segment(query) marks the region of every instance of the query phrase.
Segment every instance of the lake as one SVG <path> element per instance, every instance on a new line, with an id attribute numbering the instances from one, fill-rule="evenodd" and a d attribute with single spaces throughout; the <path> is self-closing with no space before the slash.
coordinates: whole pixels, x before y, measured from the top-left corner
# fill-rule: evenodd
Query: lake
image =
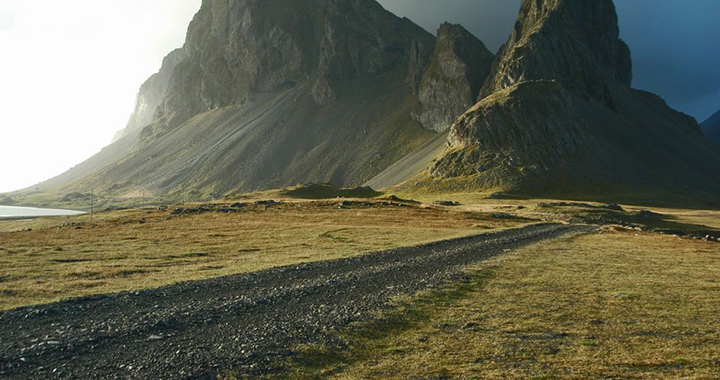
<path id="1" fill-rule="evenodd" d="M 52 209 L 48 209 L 28 207 L 4 206 L 0 205 L 0 219 L 17 219 L 32 218 L 50 216 L 67 216 L 85 214 L 85 212 L 69 210 Z"/>

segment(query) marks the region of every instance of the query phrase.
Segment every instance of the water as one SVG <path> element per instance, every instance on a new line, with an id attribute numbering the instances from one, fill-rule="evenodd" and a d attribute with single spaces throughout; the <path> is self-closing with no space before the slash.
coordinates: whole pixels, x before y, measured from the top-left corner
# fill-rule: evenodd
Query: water
<path id="1" fill-rule="evenodd" d="M 67 216 L 84 214 L 85 212 L 69 210 L 35 208 L 29 207 L 0 206 L 0 219 L 15 219 L 32 218 L 48 216 Z"/>

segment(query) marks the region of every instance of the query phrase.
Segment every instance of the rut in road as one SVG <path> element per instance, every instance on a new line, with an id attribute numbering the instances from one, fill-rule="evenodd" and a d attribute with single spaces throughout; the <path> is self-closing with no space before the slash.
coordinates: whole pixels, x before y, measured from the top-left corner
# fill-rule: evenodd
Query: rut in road
<path id="1" fill-rule="evenodd" d="M 389 297 L 436 287 L 461 276 L 465 267 L 504 253 L 536 243 L 593 231 L 595 227 L 551 224 L 541 224 L 500 232 L 375 253 L 358 257 L 279 268 L 197 282 L 182 283 L 158 289 L 75 299 L 47 305 L 17 309 L 0 314 L 0 377 L 15 378 L 214 378 L 227 371 L 251 375 L 276 373 L 295 345 L 303 343 L 336 344 L 328 331 L 370 317 L 372 311 L 387 305 Z"/>

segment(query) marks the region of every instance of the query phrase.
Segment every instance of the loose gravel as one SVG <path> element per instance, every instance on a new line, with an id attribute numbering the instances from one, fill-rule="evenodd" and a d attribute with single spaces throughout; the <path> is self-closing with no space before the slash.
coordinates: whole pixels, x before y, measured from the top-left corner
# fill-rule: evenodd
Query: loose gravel
<path id="1" fill-rule="evenodd" d="M 276 373 L 283 370 L 277 365 L 290 355 L 294 346 L 305 343 L 338 344 L 329 331 L 372 317 L 372 312 L 388 305 L 390 297 L 438 287 L 460 277 L 466 267 L 501 254 L 540 242 L 593 231 L 596 227 L 575 225 L 542 224 L 500 232 L 369 254 L 365 256 L 279 268 L 197 282 L 182 283 L 157 289 L 81 298 L 41 306 L 16 309 L 0 314 L 0 378 L 164 378 L 168 379 L 213 378 L 228 371 L 251 376 Z"/>

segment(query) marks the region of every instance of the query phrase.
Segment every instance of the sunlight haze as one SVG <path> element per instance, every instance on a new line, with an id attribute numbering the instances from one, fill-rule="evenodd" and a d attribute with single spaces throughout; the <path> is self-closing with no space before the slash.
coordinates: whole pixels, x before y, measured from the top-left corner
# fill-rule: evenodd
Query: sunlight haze
<path id="1" fill-rule="evenodd" d="M 72 0 L 65 1 L 43 0 L 0 0 L 0 43 L 4 56 L 0 63 L 0 102 L 3 116 L 0 133 L 0 192 L 16 190 L 50 178 L 85 160 L 110 143 L 115 131 L 124 127 L 132 111 L 139 85 L 159 69 L 163 57 L 173 49 L 182 46 L 188 24 L 200 6 L 201 0 L 130 0 L 116 1 Z"/>

